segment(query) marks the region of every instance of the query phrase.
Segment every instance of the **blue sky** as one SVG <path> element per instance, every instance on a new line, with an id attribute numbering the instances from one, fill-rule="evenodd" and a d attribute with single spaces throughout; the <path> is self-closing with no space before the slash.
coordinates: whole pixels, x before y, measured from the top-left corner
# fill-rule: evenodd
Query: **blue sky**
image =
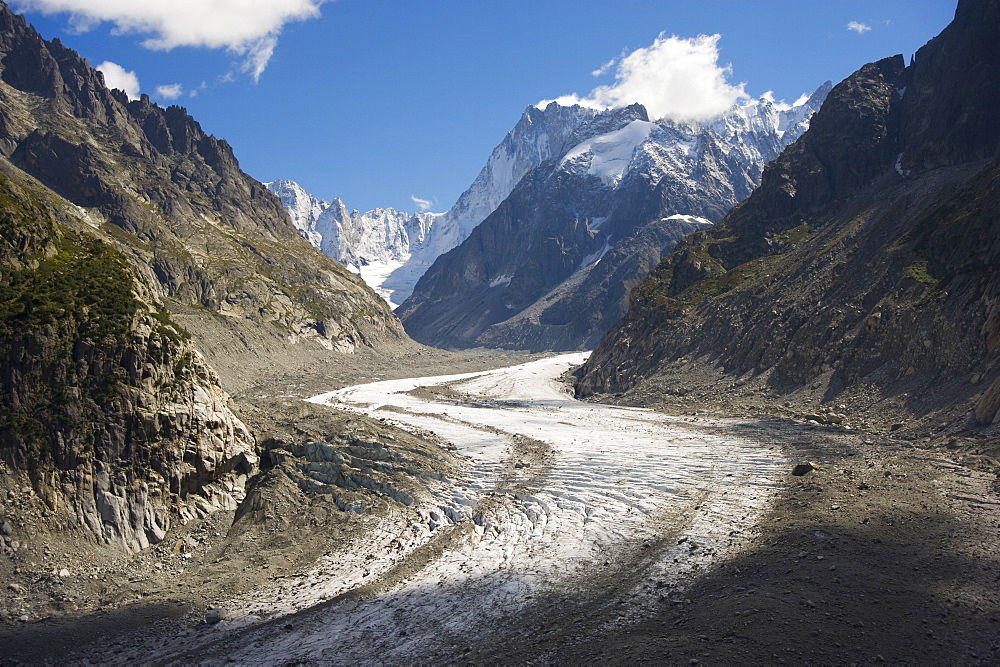
<path id="1" fill-rule="evenodd" d="M 208 132 L 230 141 L 243 169 L 259 180 L 294 179 L 320 198 L 341 197 L 347 206 L 364 210 L 382 206 L 415 211 L 414 197 L 431 202 L 431 210 L 445 211 L 478 174 L 490 152 L 530 104 L 571 94 L 587 99 L 596 87 L 627 96 L 657 90 L 664 105 L 743 91 L 755 97 L 772 90 L 775 99 L 791 102 L 829 79 L 838 82 L 865 63 L 899 53 L 908 57 L 949 23 L 954 14 L 955 0 L 812 1 L 802 0 L 534 0 L 243 0 L 244 10 L 234 13 L 216 0 L 8 0 L 48 39 L 58 37 L 96 66 L 109 61 L 136 76 L 140 90 L 161 104 L 184 105 Z M 698 95 L 667 94 L 655 77 L 672 68 L 699 75 L 707 85 Z M 617 80 L 624 56 L 635 75 Z M 688 48 L 690 61 L 674 55 Z M 717 35 L 717 40 L 697 40 L 699 35 Z"/>

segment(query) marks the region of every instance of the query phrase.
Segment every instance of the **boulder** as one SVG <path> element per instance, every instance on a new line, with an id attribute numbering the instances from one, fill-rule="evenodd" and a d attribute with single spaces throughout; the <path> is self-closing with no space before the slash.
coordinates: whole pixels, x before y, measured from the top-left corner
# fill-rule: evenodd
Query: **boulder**
<path id="1" fill-rule="evenodd" d="M 797 476 L 803 476 L 819 468 L 814 464 L 810 462 L 806 462 L 804 463 L 800 463 L 794 466 L 792 470 L 792 475 Z"/>
<path id="2" fill-rule="evenodd" d="M 978 423 L 983 426 L 1000 423 L 1000 378 L 997 379 L 982 396 L 976 404 L 975 413 Z"/>

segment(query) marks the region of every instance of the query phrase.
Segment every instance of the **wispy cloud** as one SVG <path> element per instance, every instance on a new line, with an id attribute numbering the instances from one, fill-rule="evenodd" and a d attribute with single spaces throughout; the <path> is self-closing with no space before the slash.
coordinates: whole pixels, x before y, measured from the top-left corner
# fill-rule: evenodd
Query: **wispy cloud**
<path id="1" fill-rule="evenodd" d="M 183 85 L 179 83 L 173 83 L 175 84 L 160 85 L 155 88 L 155 93 L 158 98 L 168 100 L 172 100 L 176 99 L 182 95 L 184 91 Z"/>
<path id="2" fill-rule="evenodd" d="M 414 195 L 411 195 L 411 199 L 420 211 L 426 211 L 430 209 L 433 204 L 433 202 L 429 200 L 419 198 Z"/>
<path id="3" fill-rule="evenodd" d="M 205 90 L 208 86 L 206 81 L 202 81 L 200 85 L 196 88 L 192 89 L 188 91 L 188 96 L 193 98 L 197 96 L 201 90 Z"/>
<path id="4" fill-rule="evenodd" d="M 732 84 L 728 81 L 732 67 L 719 65 L 718 45 L 721 35 L 701 35 L 693 39 L 661 35 L 651 46 L 638 49 L 619 59 L 606 64 L 594 73 L 601 73 L 604 68 L 616 67 L 614 84 L 597 87 L 584 97 L 574 94 L 540 102 L 538 106 L 543 107 L 552 102 L 567 105 L 578 104 L 592 108 L 604 109 L 625 106 L 637 102 L 643 104 L 652 117 L 691 120 L 710 118 L 724 112 L 740 99 L 747 97 L 744 83 Z"/>
<path id="5" fill-rule="evenodd" d="M 182 46 L 226 49 L 241 59 L 240 70 L 258 80 L 272 56 L 282 29 L 289 22 L 313 19 L 320 16 L 320 6 L 329 0 L 272 0 L 249 2 L 238 2 L 231 0 L 106 0 L 18 0 L 16 9 L 21 12 L 35 10 L 48 14 L 69 13 L 69 24 L 76 32 L 86 32 L 106 21 L 114 24 L 114 34 L 136 34 L 146 36 L 142 44 L 149 49 L 168 50 Z"/>
<path id="6" fill-rule="evenodd" d="M 119 64 L 109 61 L 105 61 L 94 67 L 103 74 L 106 86 L 110 89 L 119 89 L 124 91 L 129 99 L 137 99 L 139 95 L 140 86 L 137 74 L 133 71 L 127 71 Z"/>
<path id="7" fill-rule="evenodd" d="M 787 103 L 784 99 L 780 100 L 775 99 L 773 91 L 767 91 L 759 97 L 772 103 L 776 109 L 786 111 L 802 105 L 809 100 L 810 95 L 806 93 L 801 94 L 793 103 Z"/>
<path id="8" fill-rule="evenodd" d="M 599 68 L 595 70 L 590 73 L 595 77 L 599 77 L 611 70 L 612 67 L 617 63 L 617 59 L 612 59 L 604 64 Z"/>
<path id="9" fill-rule="evenodd" d="M 855 32 L 859 34 L 863 34 L 872 30 L 871 26 L 867 24 L 853 20 L 846 24 L 846 29 Z"/>

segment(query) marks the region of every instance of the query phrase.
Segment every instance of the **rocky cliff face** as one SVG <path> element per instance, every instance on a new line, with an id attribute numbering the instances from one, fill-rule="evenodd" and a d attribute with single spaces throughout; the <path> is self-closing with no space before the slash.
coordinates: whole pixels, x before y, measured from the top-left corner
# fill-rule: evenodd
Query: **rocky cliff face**
<path id="1" fill-rule="evenodd" d="M 629 391 L 675 361 L 712 363 L 734 376 L 750 375 L 785 393 L 807 385 L 823 392 L 823 402 L 868 400 L 867 408 L 896 397 L 912 415 L 923 416 L 953 405 L 971 406 L 975 421 L 984 425 L 998 421 L 1000 255 L 998 138 L 1000 130 L 997 108 L 1000 62 L 995 36 L 1000 26 L 1000 10 L 995 0 L 961 1 L 953 24 L 918 52 L 908 68 L 900 56 L 867 65 L 833 89 L 807 133 L 764 170 L 761 186 L 718 225 L 690 236 L 632 293 L 627 315 L 605 336 L 580 374 L 580 394 Z"/>
<path id="2" fill-rule="evenodd" d="M 397 310 L 411 336 L 424 343 L 446 347 L 489 346 L 536 350 L 588 348 L 624 311 L 625 293 L 685 235 L 717 220 L 753 190 L 763 165 L 803 131 L 811 114 L 829 90 L 824 85 L 803 106 L 781 112 L 764 99 L 737 108 L 708 124 L 682 124 L 665 120 L 651 121 L 641 104 L 602 112 L 575 112 L 576 124 L 555 144 L 546 141 L 546 160 L 525 174 L 510 193 L 461 245 L 439 258 L 418 282 L 411 297 Z M 552 104 L 539 115 L 554 114 Z"/>
<path id="3" fill-rule="evenodd" d="M 235 509 L 248 476 L 256 470 L 254 440 L 230 408 L 216 376 L 130 264 L 127 256 L 88 232 L 86 219 L 42 189 L 18 183 L 5 171 L 0 176 L 0 235 L 6 242 L 0 252 L 0 396 L 0 455 L 7 468 L 0 482 L 5 491 L 20 490 L 26 481 L 53 514 L 84 528 L 94 539 L 128 549 L 141 549 L 162 539 L 173 520 L 202 516 L 218 508 Z"/>
<path id="4" fill-rule="evenodd" d="M 144 97 L 134 101 L 106 88 L 101 75 L 57 40 L 48 42 L 0 2 L 0 418 L 0 488 L 18 498 L 41 499 L 48 520 L 124 549 L 140 549 L 163 538 L 170 524 L 222 508 L 235 510 L 247 479 L 257 468 L 254 438 L 231 410 L 222 382 L 198 351 L 208 343 L 221 360 L 233 349 L 217 340 L 236 330 L 243 350 L 259 339 L 280 340 L 282 349 L 297 347 L 308 357 L 406 339 L 398 320 L 365 284 L 302 240 L 277 198 L 241 171 L 227 143 L 207 135 L 181 107 L 159 108 Z M 16 533 L 24 527 L 8 511 L 3 531 Z M 177 323 L 182 317 L 212 324 L 187 331 Z M 25 536 L 4 534 L 7 549 Z"/>

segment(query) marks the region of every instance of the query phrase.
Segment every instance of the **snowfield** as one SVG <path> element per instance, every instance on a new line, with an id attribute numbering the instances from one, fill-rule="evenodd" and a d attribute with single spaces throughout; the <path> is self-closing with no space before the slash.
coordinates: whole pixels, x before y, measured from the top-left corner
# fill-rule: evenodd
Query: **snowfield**
<path id="1" fill-rule="evenodd" d="M 778 472 L 787 472 L 788 463 L 777 450 L 761 444 L 738 422 L 707 421 L 574 400 L 557 378 L 587 357 L 576 352 L 499 370 L 468 374 L 376 382 L 329 392 L 308 400 L 389 420 L 403 427 L 433 433 L 468 458 L 465 477 L 441 488 L 435 505 L 422 508 L 427 524 L 398 526 L 398 533 L 372 535 L 373 547 L 325 561 L 301 581 L 287 584 L 280 603 L 267 610 L 258 596 L 242 621 L 234 614 L 230 630 L 268 616 L 296 611 L 293 624 L 269 623 L 257 627 L 239 642 L 224 642 L 194 656 L 257 663 L 286 663 L 289 659 L 343 662 L 406 662 L 461 653 L 461 646 L 490 641 L 495 632 L 508 632 L 533 613 L 539 616 L 541 600 L 583 600 L 604 605 L 599 624 L 635 622 L 652 606 L 677 600 L 693 576 L 741 547 L 774 494 Z M 362 583 L 370 584 L 409 556 L 400 552 L 401 543 L 419 562 L 409 575 L 368 596 L 342 596 Z"/>

